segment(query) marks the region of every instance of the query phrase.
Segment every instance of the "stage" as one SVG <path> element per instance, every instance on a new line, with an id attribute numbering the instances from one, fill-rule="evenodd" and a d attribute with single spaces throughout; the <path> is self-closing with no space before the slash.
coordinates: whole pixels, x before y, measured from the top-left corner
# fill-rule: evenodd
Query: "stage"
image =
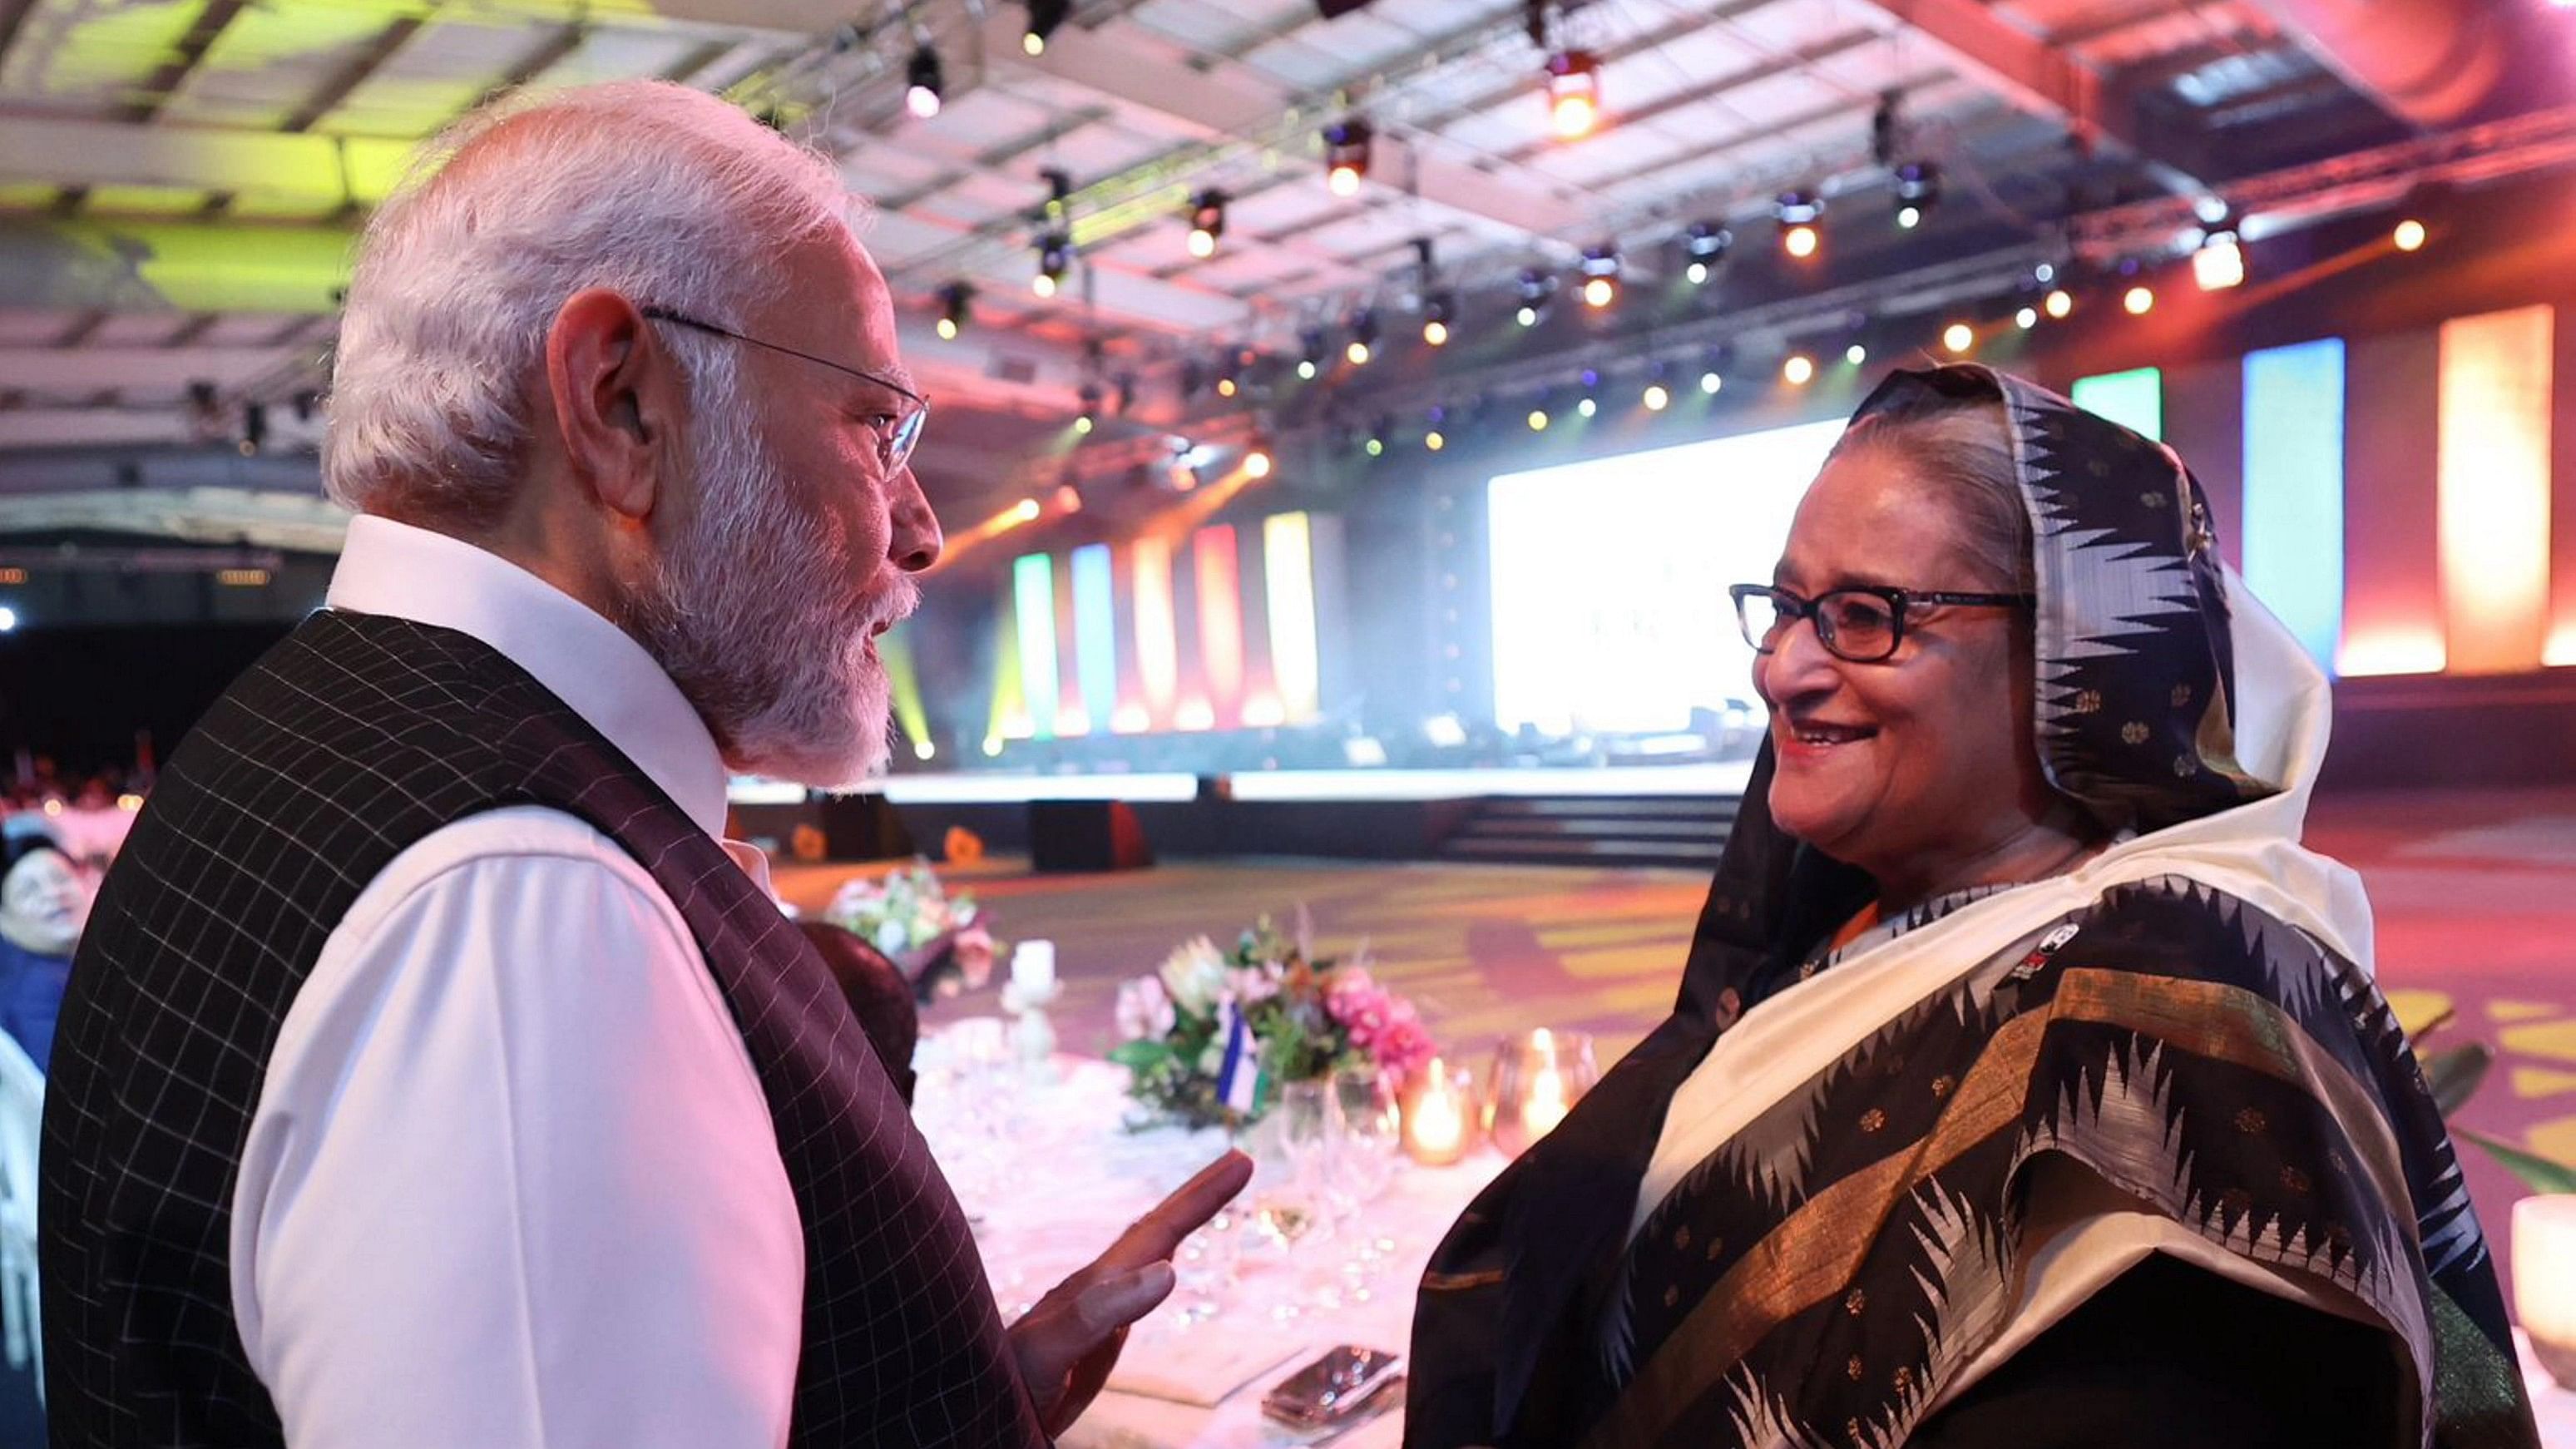
<path id="1" fill-rule="evenodd" d="M 1543 1024 L 1595 1032 L 1606 1064 L 1658 1021 L 1671 998 L 1707 878 L 1695 871 L 1268 858 L 1170 861 L 1149 871 L 1040 877 L 1012 858 L 947 873 L 989 904 L 1002 939 L 1054 938 L 1067 994 L 1054 1015 L 1067 1048 L 1098 1053 L 1112 1044 L 1111 1004 L 1118 980 L 1152 970 L 1172 947 L 1195 933 L 1226 937 L 1262 913 L 1311 915 L 1317 949 L 1332 955 L 1367 946 L 1379 975 L 1417 1000 L 1436 1037 L 1457 1056 L 1479 1057 L 1499 1034 Z M 2328 795 L 2315 808 L 2309 843 L 2361 870 L 2377 908 L 2381 984 L 2410 1025 L 2453 1012 L 2434 1045 L 2481 1039 L 2499 1054 L 2494 1072 L 2462 1116 L 2465 1125 L 2565 1160 L 2576 1160 L 2576 789 L 2513 793 L 2442 791 Z M 2503 1256 L 2507 1206 L 2518 1184 L 2473 1147 L 2463 1153 L 2481 1215 Z M 780 892 L 800 909 L 817 909 L 859 865 L 782 866 Z M 990 991 L 934 1007 L 932 1020 L 996 1010 Z"/>

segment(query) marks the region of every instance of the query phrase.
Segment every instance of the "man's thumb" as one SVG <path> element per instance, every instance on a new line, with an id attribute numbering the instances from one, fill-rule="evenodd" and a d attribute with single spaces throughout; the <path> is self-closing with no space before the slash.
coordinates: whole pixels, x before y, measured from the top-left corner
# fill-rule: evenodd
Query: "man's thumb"
<path id="1" fill-rule="evenodd" d="M 1171 1293 L 1177 1280 L 1171 1263 L 1157 1260 L 1135 1270 L 1109 1277 L 1086 1288 L 1077 1299 L 1076 1312 L 1085 1326 L 1096 1333 L 1105 1334 L 1128 1325 L 1152 1311 Z"/>

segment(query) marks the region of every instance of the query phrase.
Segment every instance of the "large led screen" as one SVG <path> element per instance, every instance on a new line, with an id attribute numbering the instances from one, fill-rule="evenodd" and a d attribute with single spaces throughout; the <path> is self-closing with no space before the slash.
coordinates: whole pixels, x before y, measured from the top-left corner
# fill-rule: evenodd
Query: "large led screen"
<path id="1" fill-rule="evenodd" d="M 1643 733 L 1684 729 L 1694 707 L 1720 709 L 1728 699 L 1752 701 L 1751 652 L 1741 641 L 1726 586 L 1769 581 L 1797 502 L 1844 425 L 1827 421 L 1499 476 L 1488 482 L 1497 720 L 1507 730 L 1528 724 L 1554 736 L 1588 732 Z"/>

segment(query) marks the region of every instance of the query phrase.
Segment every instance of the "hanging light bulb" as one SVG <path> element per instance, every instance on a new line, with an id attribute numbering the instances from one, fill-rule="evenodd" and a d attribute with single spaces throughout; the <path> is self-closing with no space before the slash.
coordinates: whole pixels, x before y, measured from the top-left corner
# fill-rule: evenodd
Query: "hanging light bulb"
<path id="1" fill-rule="evenodd" d="M 1915 229 L 1938 203 L 1941 196 L 1941 174 L 1938 165 L 1928 161 L 1916 161 L 1901 165 L 1895 169 L 1896 189 L 1896 224 L 1903 230 Z"/>
<path id="2" fill-rule="evenodd" d="M 1814 256 L 1820 247 L 1820 235 L 1816 223 L 1820 220 L 1824 207 L 1821 198 L 1811 191 L 1792 189 L 1779 194 L 1775 202 L 1775 215 L 1782 228 L 1781 243 L 1785 252 L 1793 258 L 1801 260 Z"/>
<path id="3" fill-rule="evenodd" d="M 944 93 L 944 75 L 942 63 L 936 49 L 925 40 L 917 47 L 907 63 L 906 108 L 915 118 L 926 120 L 939 115 Z"/>
<path id="4" fill-rule="evenodd" d="M 1197 193 L 1192 200 L 1191 227 L 1187 240 L 1187 249 L 1193 257 L 1203 260 L 1212 257 L 1225 230 L 1227 198 L 1224 192 L 1214 189 L 1206 189 Z"/>
<path id="5" fill-rule="evenodd" d="M 1543 316 L 1554 293 L 1555 283 L 1552 276 L 1536 268 L 1523 270 L 1518 281 L 1519 307 L 1516 314 L 1517 320 L 1522 327 L 1533 327 Z"/>
<path id="6" fill-rule="evenodd" d="M 1361 181 L 1369 172 L 1372 157 L 1373 131 L 1366 119 L 1354 116 L 1346 118 L 1324 128 L 1322 135 L 1325 151 L 1328 187 L 1335 195 L 1347 198 L 1357 195 Z"/>
<path id="7" fill-rule="evenodd" d="M 1732 246 L 1732 233 L 1720 224 L 1702 221 L 1692 224 L 1684 234 L 1684 249 L 1689 259 L 1686 269 L 1688 280 L 1694 285 L 1704 285 Z"/>
<path id="8" fill-rule="evenodd" d="M 1052 35 L 1068 16 L 1073 0 L 1029 0 L 1027 7 L 1028 16 L 1022 39 L 1023 52 L 1031 58 L 1042 56 Z"/>
<path id="9" fill-rule="evenodd" d="M 1374 310 L 1369 308 L 1360 308 L 1353 313 L 1349 322 L 1351 337 L 1345 351 L 1346 359 L 1354 366 L 1365 366 L 1372 359 L 1374 346 L 1379 336 L 1379 329 Z"/>
<path id="10" fill-rule="evenodd" d="M 1445 346 L 1451 336 L 1451 324 L 1455 316 L 1457 304 L 1454 294 L 1444 290 L 1426 294 L 1422 304 L 1423 321 L 1422 336 L 1426 344 L 1435 347 Z"/>
<path id="11" fill-rule="evenodd" d="M 955 340 L 970 322 L 974 287 L 962 280 L 955 280 L 942 286 L 937 293 L 943 309 L 937 323 L 937 334 L 944 340 Z"/>
<path id="12" fill-rule="evenodd" d="M 1596 309 L 1605 308 L 1616 300 L 1621 263 L 1615 244 L 1603 243 L 1586 250 L 1579 267 L 1583 276 L 1582 295 L 1586 305 Z"/>
<path id="13" fill-rule="evenodd" d="M 1590 134 L 1599 120 L 1600 108 L 1599 62 L 1589 51 L 1569 50 L 1553 53 L 1547 58 L 1546 72 L 1552 130 L 1560 139 L 1571 140 Z"/>
<path id="14" fill-rule="evenodd" d="M 1052 298 L 1057 294 L 1071 261 L 1071 244 L 1069 235 L 1061 231 L 1051 231 L 1040 238 L 1038 245 L 1038 267 L 1032 282 L 1033 291 L 1041 298 Z"/>

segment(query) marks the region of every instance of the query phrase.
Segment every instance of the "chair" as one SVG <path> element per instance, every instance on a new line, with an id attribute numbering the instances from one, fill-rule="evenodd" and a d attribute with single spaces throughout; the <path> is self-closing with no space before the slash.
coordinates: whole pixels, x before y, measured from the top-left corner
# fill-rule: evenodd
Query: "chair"
<path id="1" fill-rule="evenodd" d="M 37 1168 L 45 1078 L 16 1041 L 0 1032 L 0 1350 L 11 1370 L 32 1368 L 40 1404 L 43 1392 L 42 1341 L 38 1277 Z"/>

